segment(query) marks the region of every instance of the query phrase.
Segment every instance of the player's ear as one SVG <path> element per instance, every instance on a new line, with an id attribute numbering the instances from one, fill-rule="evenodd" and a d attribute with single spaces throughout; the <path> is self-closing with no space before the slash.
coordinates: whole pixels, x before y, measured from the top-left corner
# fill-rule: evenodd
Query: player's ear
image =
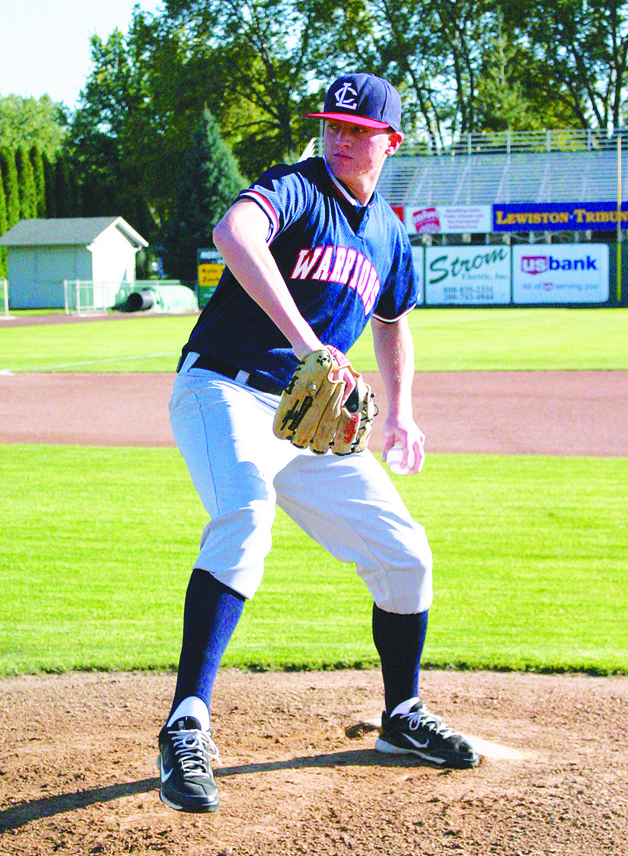
<path id="1" fill-rule="evenodd" d="M 390 156 L 394 155 L 401 145 L 403 138 L 403 133 L 400 131 L 390 131 L 389 135 L 389 139 L 388 146 L 386 150 L 386 155 Z"/>

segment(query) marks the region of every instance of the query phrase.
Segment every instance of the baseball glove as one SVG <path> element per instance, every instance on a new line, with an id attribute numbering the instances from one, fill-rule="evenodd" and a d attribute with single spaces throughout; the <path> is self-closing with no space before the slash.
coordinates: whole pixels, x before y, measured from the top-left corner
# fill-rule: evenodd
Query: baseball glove
<path id="1" fill-rule="evenodd" d="M 334 348 L 324 348 L 308 355 L 299 363 L 282 395 L 274 420 L 273 429 L 276 437 L 286 439 L 299 448 L 310 447 L 316 454 L 323 454 L 330 449 L 335 455 L 345 455 L 362 451 L 367 447 L 374 417 L 377 412 L 372 389 L 344 356 Z M 340 406 L 345 387 L 345 382 L 334 377 L 339 368 L 349 368 L 357 384 L 345 404 Z"/>

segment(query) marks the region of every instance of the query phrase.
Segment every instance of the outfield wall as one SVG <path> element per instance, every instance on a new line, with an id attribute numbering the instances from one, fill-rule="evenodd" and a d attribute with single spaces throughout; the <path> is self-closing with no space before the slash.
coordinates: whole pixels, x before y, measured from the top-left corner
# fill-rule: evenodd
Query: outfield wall
<path id="1" fill-rule="evenodd" d="M 517 244 L 413 246 L 414 263 L 421 283 L 421 304 L 427 306 L 598 306 L 628 305 L 628 246 L 622 254 L 622 290 L 618 301 L 617 270 L 617 246 L 605 243 L 573 243 L 569 244 Z"/>
<path id="2" fill-rule="evenodd" d="M 462 244 L 413 245 L 412 250 L 416 269 L 421 285 L 420 305 L 430 306 L 607 306 L 628 305 L 628 244 L 622 254 L 623 289 L 620 302 L 617 298 L 617 245 L 601 242 L 581 243 Z M 201 308 L 210 300 L 225 263 L 215 250 L 204 250 L 211 262 L 199 261 L 198 302 Z M 486 206 L 477 206 L 471 211 L 456 208 L 439 210 L 435 216 L 449 227 L 466 228 L 490 225 Z M 397 207 L 396 212 L 402 221 L 410 209 Z M 416 227 L 420 220 L 411 216 L 405 223 Z M 422 212 L 422 225 L 429 225 L 429 216 Z M 205 277 L 205 269 L 211 273 Z"/>

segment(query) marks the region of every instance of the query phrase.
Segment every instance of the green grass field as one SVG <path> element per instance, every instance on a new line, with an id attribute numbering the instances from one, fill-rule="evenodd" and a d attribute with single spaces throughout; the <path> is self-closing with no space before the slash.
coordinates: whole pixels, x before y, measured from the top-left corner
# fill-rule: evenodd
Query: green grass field
<path id="1" fill-rule="evenodd" d="M 435 555 L 435 595 L 424 662 L 439 667 L 588 671 L 592 673 L 628 673 L 628 633 L 625 619 L 628 566 L 628 459 L 432 454 L 420 478 L 395 478 L 412 514 L 426 526 Z M 162 669 L 177 665 L 183 596 L 205 518 L 179 454 L 174 449 L 122 449 L 0 445 L 3 525 L 0 529 L 0 674 L 77 669 Z M 279 512 L 275 527 L 275 543 L 260 592 L 248 606 L 225 658 L 227 664 L 257 668 L 328 668 L 350 665 L 372 666 L 377 660 L 370 633 L 370 596 L 351 568 L 332 559 Z M 418 370 L 628 369 L 627 309 L 541 309 L 431 310 L 411 312 Z M 196 317 L 142 316 L 115 320 L 0 328 L 0 371 L 171 371 Z M 352 349 L 353 360 L 364 372 L 376 368 L 369 331 Z"/>
<path id="2" fill-rule="evenodd" d="M 628 459 L 431 455 L 421 478 L 395 478 L 412 514 L 426 526 L 436 556 L 436 593 L 424 662 L 431 665 L 497 669 L 576 670 L 603 673 L 628 671 L 628 630 L 625 618 L 628 545 L 625 510 L 628 504 Z M 3 597 L 0 606 L 0 674 L 75 669 L 160 669 L 177 664 L 183 597 L 204 519 L 202 510 L 178 453 L 172 449 L 118 449 L 3 445 L 0 449 L 0 478 L 5 486 L 0 561 Z M 224 662 L 254 668 L 313 668 L 376 664 L 376 656 L 370 636 L 370 597 L 351 567 L 329 557 L 281 513 L 275 525 L 275 544 L 259 594 L 249 603 Z"/>
<path id="3" fill-rule="evenodd" d="M 628 348 L 626 344 L 628 309 L 554 309 L 496 308 L 492 309 L 418 309 L 409 314 L 415 342 L 416 370 L 435 371 L 628 369 Z M 91 322 L 13 327 L 6 325 L 0 329 L 0 371 L 75 371 L 102 372 L 172 371 L 197 316 L 132 316 Z M 371 332 L 368 328 L 351 352 L 352 361 L 363 371 L 376 371 Z"/>

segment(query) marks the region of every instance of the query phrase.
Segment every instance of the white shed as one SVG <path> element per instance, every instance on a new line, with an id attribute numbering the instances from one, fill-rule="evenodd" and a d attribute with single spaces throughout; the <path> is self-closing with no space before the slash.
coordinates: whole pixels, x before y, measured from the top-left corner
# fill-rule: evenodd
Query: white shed
<path id="1" fill-rule="evenodd" d="M 9 305 L 13 309 L 48 308 L 64 308 L 64 280 L 84 280 L 110 285 L 113 296 L 122 283 L 135 283 L 135 257 L 138 250 L 149 245 L 121 216 L 100 218 L 23 219 L 0 238 L 0 245 L 8 248 Z"/>

